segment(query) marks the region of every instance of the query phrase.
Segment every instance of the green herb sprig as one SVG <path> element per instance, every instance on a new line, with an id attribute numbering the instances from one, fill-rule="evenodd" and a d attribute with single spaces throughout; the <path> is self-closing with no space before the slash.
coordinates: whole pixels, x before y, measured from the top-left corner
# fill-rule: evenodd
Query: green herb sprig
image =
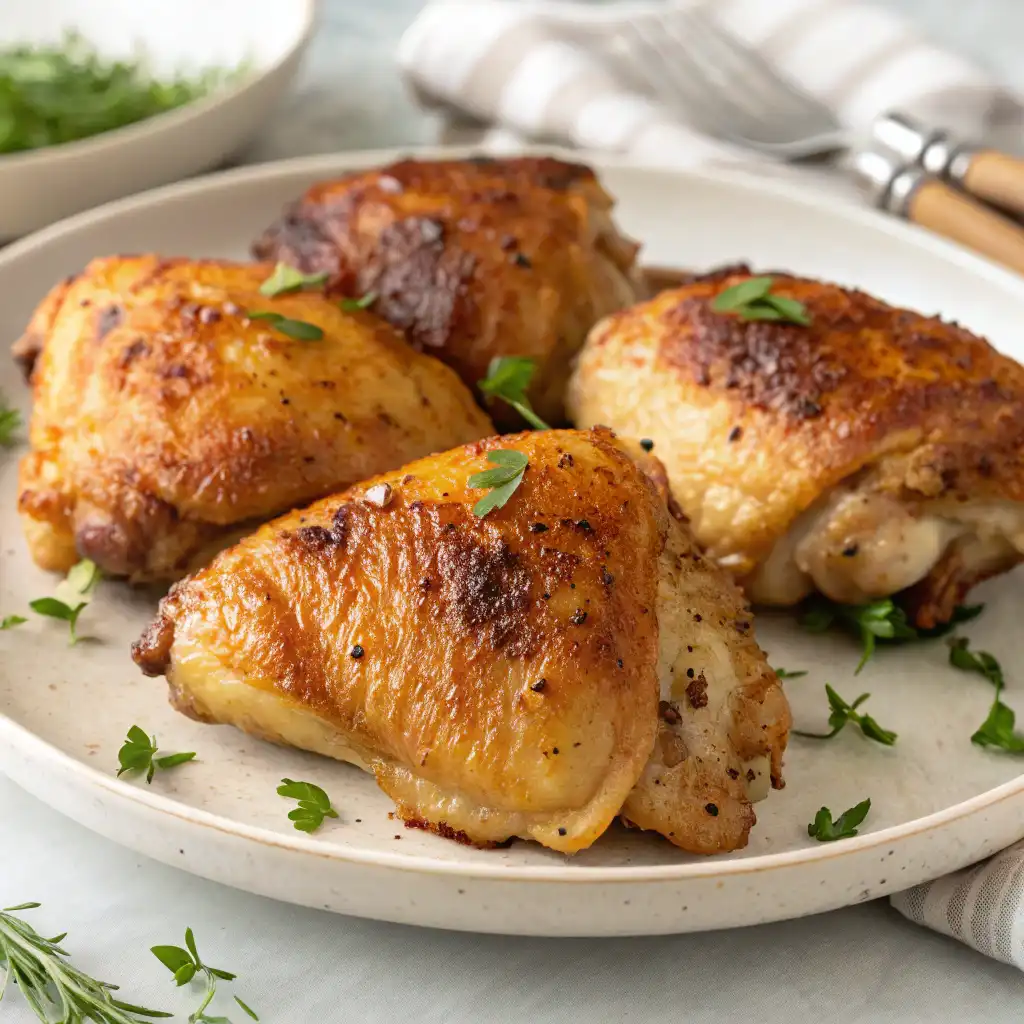
<path id="1" fill-rule="evenodd" d="M 21 426 L 22 422 L 20 414 L 17 410 L 7 405 L 2 396 L 0 396 L 0 446 L 6 447 L 14 444 L 15 439 L 14 435 Z"/>
<path id="2" fill-rule="evenodd" d="M 28 621 L 25 617 L 16 614 L 7 616 L 0 621 L 0 631 L 10 630 Z"/>
<path id="3" fill-rule="evenodd" d="M 772 669 L 775 673 L 778 679 L 782 680 L 799 678 L 805 676 L 809 673 L 804 670 L 791 671 L 781 667 Z"/>
<path id="4" fill-rule="evenodd" d="M 137 725 L 133 725 L 128 731 L 126 739 L 119 751 L 118 756 L 120 767 L 117 773 L 118 778 L 128 772 L 144 772 L 147 784 L 151 784 L 157 769 L 166 770 L 190 761 L 196 757 L 196 752 L 182 752 L 156 757 L 158 746 L 155 735 L 151 737 Z"/>
<path id="5" fill-rule="evenodd" d="M 346 312 L 351 312 L 365 310 L 377 300 L 378 295 L 375 291 L 370 291 L 358 298 L 346 297 L 339 302 L 339 307 Z"/>
<path id="6" fill-rule="evenodd" d="M 251 320 L 263 320 L 269 323 L 282 334 L 295 340 L 308 341 L 321 340 L 324 336 L 323 330 L 317 325 L 303 321 L 288 318 L 279 313 L 272 311 L 247 311 L 246 316 Z"/>
<path id="7" fill-rule="evenodd" d="M 331 804 L 331 800 L 323 789 L 309 782 L 297 781 L 285 778 L 277 789 L 277 793 L 283 797 L 298 800 L 298 806 L 288 813 L 288 817 L 293 823 L 295 829 L 308 833 L 314 832 L 323 824 L 325 817 L 337 818 L 338 814 Z"/>
<path id="8" fill-rule="evenodd" d="M 216 994 L 217 980 L 233 981 L 237 978 L 235 974 L 207 965 L 200 959 L 191 927 L 185 930 L 185 948 L 172 945 L 160 945 L 151 947 L 151 952 L 173 975 L 175 983 L 180 987 L 189 983 L 198 976 L 206 978 L 206 989 L 201 1004 L 188 1018 L 190 1024 L 230 1024 L 229 1018 L 208 1016 L 205 1012 Z M 236 1002 L 253 1020 L 260 1020 L 255 1012 L 237 996 L 233 996 Z"/>
<path id="9" fill-rule="evenodd" d="M 950 649 L 949 663 L 964 671 L 974 672 L 983 676 L 995 687 L 995 695 L 987 718 L 971 737 L 971 741 L 979 746 L 998 748 L 1014 754 L 1024 753 L 1024 736 L 1015 730 L 1015 712 L 1000 699 L 1005 685 L 1004 674 L 999 662 L 990 653 L 983 651 L 971 652 L 967 638 L 953 638 L 948 641 Z"/>
<path id="10" fill-rule="evenodd" d="M 21 45 L 0 50 L 0 153 L 14 153 L 78 140 L 137 122 L 185 105 L 206 95 L 244 70 L 226 71 L 213 68 L 190 79 L 182 76 L 164 80 L 155 79 L 143 61 L 111 60 L 102 57 L 79 33 L 67 32 L 59 45 Z"/>
<path id="11" fill-rule="evenodd" d="M 799 620 L 801 626 L 810 632 L 817 633 L 823 632 L 835 625 L 859 636 L 862 644 L 862 655 L 855 671 L 858 675 L 875 653 L 877 641 L 901 643 L 937 638 L 947 634 L 958 624 L 972 620 L 982 613 L 984 606 L 957 606 L 949 622 L 930 629 L 916 629 L 909 624 L 905 611 L 888 598 L 860 605 L 850 605 L 833 602 L 819 595 L 806 602 Z"/>
<path id="12" fill-rule="evenodd" d="M 870 797 L 842 813 L 834 822 L 830 810 L 826 807 L 820 808 L 811 824 L 807 828 L 809 836 L 821 842 L 829 842 L 853 837 L 858 834 L 858 826 L 864 821 L 871 807 Z"/>
<path id="13" fill-rule="evenodd" d="M 511 406 L 535 429 L 551 429 L 549 425 L 534 412 L 526 393 L 536 370 L 536 361 L 528 357 L 500 356 L 491 359 L 486 377 L 479 381 L 478 385 L 484 394 L 500 399 Z"/>
<path id="14" fill-rule="evenodd" d="M 295 292 L 307 288 L 314 288 L 324 284 L 329 278 L 329 273 L 306 274 L 301 271 L 282 262 L 278 262 L 273 271 L 262 283 L 259 290 L 262 295 L 269 297 Z"/>
<path id="15" fill-rule="evenodd" d="M 31 601 L 29 607 L 39 615 L 67 622 L 69 626 L 71 645 L 75 645 L 80 638 L 77 633 L 77 624 L 80 614 L 91 601 L 93 592 L 102 577 L 100 570 L 92 560 L 85 559 L 74 565 L 58 588 L 58 592 L 62 597 L 45 597 Z"/>
<path id="16" fill-rule="evenodd" d="M 473 474 L 468 479 L 468 487 L 472 489 L 490 489 L 490 493 L 477 501 L 472 510 L 475 515 L 482 518 L 494 509 L 503 507 L 522 482 L 525 472 L 529 465 L 527 456 L 515 450 L 498 449 L 488 452 L 487 456 L 489 461 L 495 464 L 494 468 Z"/>
<path id="17" fill-rule="evenodd" d="M 90 1020 L 99 1024 L 139 1024 L 140 1018 L 169 1018 L 172 1014 L 135 1005 L 116 999 L 113 993 L 119 989 L 117 985 L 92 978 L 68 962 L 69 953 L 59 945 L 67 933 L 50 938 L 40 935 L 29 923 L 13 915 L 23 911 L 38 908 L 40 903 L 29 902 L 0 910 L 0 967 L 3 971 L 0 993 L 0 1000 L 12 980 L 31 1010 L 43 1023 L 80 1024 Z"/>
<path id="18" fill-rule="evenodd" d="M 831 710 L 828 721 L 831 731 L 827 733 L 815 733 L 793 730 L 795 734 L 807 738 L 825 740 L 833 739 L 851 722 L 857 724 L 865 737 L 887 746 L 893 746 L 898 736 L 895 732 L 882 728 L 872 716 L 860 714 L 857 709 L 870 697 L 870 693 L 863 693 L 851 703 L 847 703 L 827 682 L 825 688 L 827 699 Z"/>
<path id="19" fill-rule="evenodd" d="M 736 314 L 745 320 L 762 320 L 781 321 L 804 326 L 810 325 L 811 319 L 804 304 L 796 300 L 770 293 L 775 279 L 769 275 L 749 278 L 738 284 L 725 289 L 717 295 L 711 304 L 711 308 L 716 312 Z"/>

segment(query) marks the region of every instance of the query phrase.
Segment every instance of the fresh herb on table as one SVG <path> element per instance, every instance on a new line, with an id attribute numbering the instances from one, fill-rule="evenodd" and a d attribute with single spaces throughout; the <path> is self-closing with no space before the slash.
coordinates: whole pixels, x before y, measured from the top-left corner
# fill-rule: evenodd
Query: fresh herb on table
<path id="1" fill-rule="evenodd" d="M 270 276 L 263 281 L 259 290 L 262 295 L 272 297 L 322 285 L 327 281 L 329 274 L 325 273 L 307 274 L 282 262 L 278 262 Z"/>
<path id="2" fill-rule="evenodd" d="M 147 785 L 151 783 L 157 769 L 166 770 L 190 761 L 196 757 L 196 752 L 183 752 L 156 757 L 158 746 L 155 735 L 151 737 L 136 724 L 128 730 L 127 737 L 118 754 L 120 767 L 117 773 L 118 777 L 128 772 L 145 772 Z"/>
<path id="3" fill-rule="evenodd" d="M 340 301 L 339 305 L 342 311 L 349 312 L 364 310 L 373 304 L 378 297 L 376 292 L 371 291 L 358 298 L 345 298 Z"/>
<path id="4" fill-rule="evenodd" d="M 950 648 L 950 664 L 964 671 L 977 672 L 995 686 L 995 695 L 987 718 L 971 737 L 972 742 L 979 746 L 1000 748 L 1010 753 L 1024 753 L 1024 735 L 1015 731 L 1015 712 L 1001 700 L 1001 694 L 1005 686 L 1004 676 L 1000 664 L 990 653 L 984 651 L 970 652 L 968 638 L 954 638 L 948 641 Z"/>
<path id="5" fill-rule="evenodd" d="M 0 50 L 0 154 L 31 150 L 93 136 L 140 121 L 199 99 L 244 71 L 207 70 L 192 78 L 178 77 L 161 81 L 153 77 L 143 62 L 102 58 L 78 33 L 67 33 L 61 43 L 47 46 L 23 45 Z"/>
<path id="6" fill-rule="evenodd" d="M 198 952 L 191 927 L 185 929 L 185 948 L 172 945 L 152 946 L 151 951 L 164 966 L 173 974 L 174 980 L 179 987 L 189 983 L 198 976 L 206 978 L 206 990 L 201 1004 L 188 1018 L 190 1024 L 231 1024 L 227 1017 L 209 1017 L 204 1013 L 216 994 L 217 980 L 234 981 L 237 975 L 203 963 Z M 233 996 L 236 1002 L 254 1021 L 259 1019 L 255 1012 L 237 996 Z"/>
<path id="7" fill-rule="evenodd" d="M 0 986 L 1 999 L 9 981 L 14 981 L 23 998 L 40 1021 L 73 1024 L 94 1021 L 100 1024 L 139 1024 L 140 1017 L 167 1018 L 173 1014 L 133 1005 L 116 999 L 112 993 L 119 987 L 90 977 L 68 963 L 68 953 L 59 945 L 67 933 L 50 938 L 43 937 L 29 924 L 13 914 L 39 907 L 39 903 L 25 903 L 0 911 L 0 968 L 5 970 Z"/>
<path id="8" fill-rule="evenodd" d="M 27 619 L 18 615 L 9 615 L 0 622 L 0 631 L 9 630 L 14 628 L 26 622 Z"/>
<path id="9" fill-rule="evenodd" d="M 283 797 L 298 800 L 298 806 L 288 813 L 288 817 L 293 823 L 295 829 L 308 833 L 315 831 L 322 825 L 325 817 L 337 818 L 338 814 L 331 805 L 331 800 L 323 789 L 309 782 L 297 781 L 285 778 L 277 789 L 277 793 Z"/>
<path id="10" fill-rule="evenodd" d="M 75 645 L 79 639 L 76 630 L 78 618 L 82 611 L 91 601 L 94 588 L 102 578 L 102 574 L 94 562 L 87 559 L 79 562 L 70 570 L 65 580 L 58 588 L 59 597 L 43 597 L 30 602 L 29 607 L 39 615 L 68 622 L 70 631 L 70 644 Z"/>
<path id="11" fill-rule="evenodd" d="M 823 734 L 793 730 L 795 734 L 806 738 L 828 740 L 839 734 L 848 723 L 852 722 L 859 726 L 864 736 L 881 744 L 891 746 L 895 743 L 897 736 L 895 732 L 882 728 L 872 716 L 860 714 L 857 709 L 870 697 L 870 693 L 863 693 L 851 704 L 845 702 L 830 685 L 826 683 L 825 690 L 831 711 L 828 720 L 831 732 Z"/>
<path id="12" fill-rule="evenodd" d="M 265 320 L 281 333 L 296 340 L 307 341 L 321 340 L 325 334 L 319 326 L 303 321 L 291 319 L 272 311 L 247 311 L 246 316 L 252 320 Z"/>
<path id="13" fill-rule="evenodd" d="M 865 819 L 870 809 L 871 799 L 867 799 L 842 813 L 834 822 L 830 810 L 826 807 L 820 808 L 813 821 L 808 827 L 808 835 L 820 842 L 829 842 L 852 837 L 858 835 L 858 827 Z"/>
<path id="14" fill-rule="evenodd" d="M 18 411 L 7 406 L 2 396 L 0 396 L 0 446 L 11 446 L 14 442 L 14 435 L 21 425 L 21 418 Z"/>
<path id="15" fill-rule="evenodd" d="M 515 450 L 498 449 L 488 452 L 488 460 L 496 464 L 494 468 L 473 474 L 468 479 L 468 487 L 472 489 L 490 489 L 490 493 L 477 501 L 472 510 L 475 515 L 482 518 L 495 508 L 503 507 L 521 483 L 529 463 L 526 456 Z"/>
<path id="16" fill-rule="evenodd" d="M 478 382 L 480 389 L 487 395 L 501 399 L 511 406 L 535 429 L 552 429 L 534 411 L 526 394 L 536 369 L 536 361 L 528 357 L 501 356 L 491 359 L 486 377 Z"/>
<path id="17" fill-rule="evenodd" d="M 839 604 L 819 595 L 806 602 L 799 620 L 801 626 L 812 633 L 824 632 L 835 625 L 859 635 L 863 646 L 862 655 L 854 674 L 859 674 L 876 651 L 876 642 L 901 643 L 932 639 L 945 635 L 960 623 L 972 620 L 982 613 L 984 606 L 957 606 L 949 622 L 930 629 L 918 629 L 910 626 L 905 611 L 888 598 L 861 605 Z"/>
<path id="18" fill-rule="evenodd" d="M 719 293 L 710 305 L 713 310 L 722 313 L 734 313 L 746 320 L 762 320 L 781 321 L 808 327 L 811 319 L 804 304 L 796 300 L 770 293 L 775 280 L 770 275 L 750 278 Z"/>
<path id="19" fill-rule="evenodd" d="M 772 669 L 775 673 L 778 679 L 782 680 L 799 678 L 808 675 L 807 671 L 802 670 L 796 671 L 791 671 L 781 667 Z"/>

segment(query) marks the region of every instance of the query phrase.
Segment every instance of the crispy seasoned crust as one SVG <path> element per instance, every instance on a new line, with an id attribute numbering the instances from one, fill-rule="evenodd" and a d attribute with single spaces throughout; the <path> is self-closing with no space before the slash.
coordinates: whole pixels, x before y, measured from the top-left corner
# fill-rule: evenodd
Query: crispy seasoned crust
<path id="1" fill-rule="evenodd" d="M 372 773 L 408 823 L 485 846 L 521 835 L 567 853 L 591 844 L 625 806 L 631 819 L 692 852 L 711 853 L 743 846 L 754 818 L 741 769 L 753 757 L 770 764 L 777 785 L 789 722 L 785 698 L 752 635 L 748 612 L 734 583 L 702 557 L 650 482 L 607 431 L 541 431 L 490 439 L 424 459 L 269 523 L 173 589 L 132 654 L 146 674 L 167 674 L 173 705 L 194 718 L 236 725 L 254 734 L 357 763 Z M 495 448 L 513 448 L 529 458 L 525 476 L 506 504 L 481 518 L 472 511 L 482 492 L 467 485 Z M 705 688 L 666 723 L 661 690 L 690 672 L 699 673 Z M 713 820 L 705 808 L 713 799 L 722 810 Z"/>
<path id="2" fill-rule="evenodd" d="M 330 272 L 336 288 L 348 295 L 375 294 L 372 309 L 402 331 L 413 346 L 445 360 L 472 387 L 485 375 L 491 358 L 500 355 L 528 355 L 539 362 L 531 397 L 541 416 L 556 424 L 563 418 L 562 400 L 570 360 L 598 318 L 633 301 L 639 292 L 633 268 L 637 246 L 616 231 L 610 215 L 612 202 L 589 168 L 547 157 L 427 162 L 408 160 L 312 186 L 253 246 L 257 257 L 281 260 L 310 272 Z M 500 425 L 516 426 L 519 416 L 499 403 L 492 411 Z"/>
<path id="3" fill-rule="evenodd" d="M 733 267 L 712 273 L 605 319 L 591 334 L 570 385 L 568 405 L 577 424 L 605 422 L 626 435 L 654 438 L 676 495 L 691 518 L 697 537 L 712 555 L 742 578 L 763 560 L 797 517 L 840 482 L 870 473 L 871 487 L 909 502 L 1024 501 L 1024 369 L 957 324 L 890 306 L 862 292 L 776 272 L 772 292 L 804 303 L 813 322 L 807 327 L 772 321 L 749 321 L 710 308 L 715 295 L 751 276 L 748 268 Z M 941 612 L 965 588 L 928 585 L 925 618 Z"/>
<path id="4" fill-rule="evenodd" d="M 21 463 L 19 506 L 34 558 L 45 567 L 63 571 L 81 555 L 94 559 L 108 574 L 140 578 L 175 578 L 241 528 L 415 456 L 491 433 L 494 428 L 455 375 L 435 360 L 412 352 L 393 328 L 367 313 L 345 313 L 321 294 L 306 292 L 267 298 L 258 293 L 270 265 L 144 257 L 97 259 L 80 275 L 57 286 L 43 302 L 14 350 L 32 369 L 35 404 L 30 429 L 31 451 Z M 321 326 L 325 336 L 315 341 L 294 340 L 246 312 L 268 310 Z"/>

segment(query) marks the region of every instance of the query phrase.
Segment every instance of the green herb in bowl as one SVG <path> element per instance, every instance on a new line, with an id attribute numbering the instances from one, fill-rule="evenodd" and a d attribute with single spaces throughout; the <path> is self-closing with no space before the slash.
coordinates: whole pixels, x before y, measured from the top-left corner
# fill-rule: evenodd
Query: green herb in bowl
<path id="1" fill-rule="evenodd" d="M 103 57 L 78 33 L 68 33 L 61 44 L 54 46 L 20 46 L 0 50 L 0 155 L 36 149 L 83 139 L 138 122 L 184 105 L 202 97 L 239 74 L 239 70 L 208 69 L 191 78 L 180 76 L 161 80 L 153 76 L 142 60 L 111 60 Z"/>

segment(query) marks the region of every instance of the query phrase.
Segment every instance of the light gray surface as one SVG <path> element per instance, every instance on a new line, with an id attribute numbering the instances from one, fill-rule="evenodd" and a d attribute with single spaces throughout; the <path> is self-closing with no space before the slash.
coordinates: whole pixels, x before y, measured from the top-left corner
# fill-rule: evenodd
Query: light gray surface
<path id="1" fill-rule="evenodd" d="M 342 918 L 272 903 L 213 885 L 127 853 L 62 819 L 0 778 L 0 905 L 39 899 L 38 925 L 49 934 L 69 929 L 67 944 L 84 969 L 125 984 L 125 997 L 186 1015 L 198 1002 L 193 993 L 176 991 L 147 947 L 177 941 L 190 923 L 209 961 L 240 974 L 237 991 L 259 1011 L 265 1024 L 510 1021 L 564 1022 L 673 1021 L 701 1024 L 726 1020 L 795 1024 L 832 1019 L 845 1022 L 981 1020 L 1019 1023 L 1024 981 L 1019 973 L 907 923 L 883 902 L 789 924 L 701 936 L 608 941 L 503 939 L 431 932 Z M 397 80 L 390 57 L 399 34 L 421 5 L 418 0 L 324 0 L 321 29 L 295 97 L 249 153 L 249 159 L 268 159 L 341 149 L 433 142 L 436 122 L 416 111 Z M 961 50 L 1024 90 L 1024 4 L 1017 0 L 889 0 L 888 6 L 912 13 L 935 39 Z M 3 1024 L 27 1024 L 34 1019 L 13 991 L 0 1007 Z"/>

